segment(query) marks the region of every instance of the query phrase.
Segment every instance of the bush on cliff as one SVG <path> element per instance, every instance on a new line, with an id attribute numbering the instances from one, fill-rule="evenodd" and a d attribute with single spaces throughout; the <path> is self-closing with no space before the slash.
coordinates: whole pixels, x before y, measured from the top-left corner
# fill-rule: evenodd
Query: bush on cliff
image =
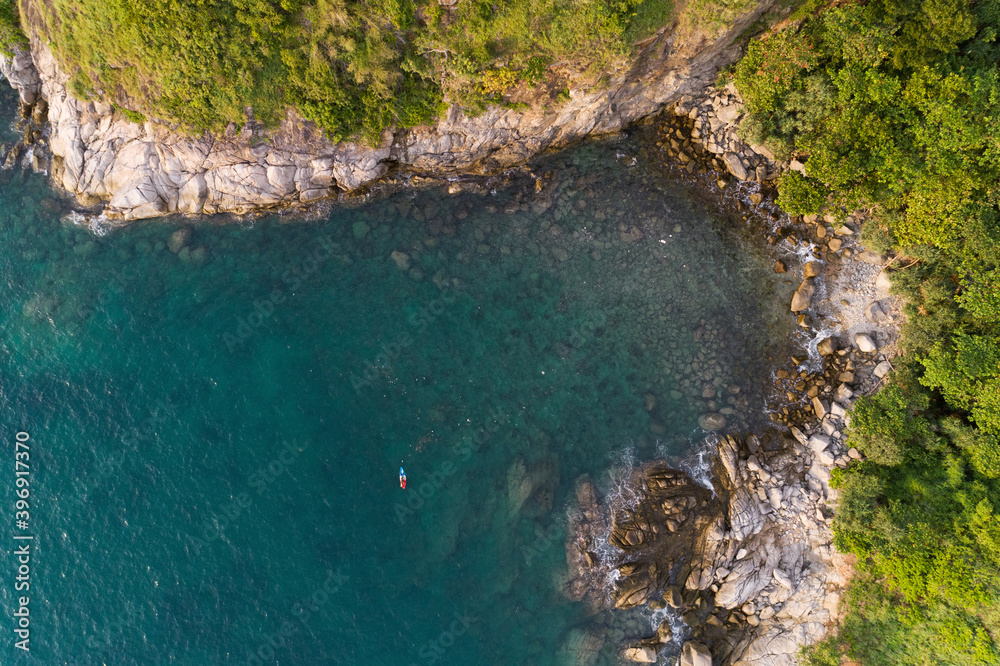
<path id="1" fill-rule="evenodd" d="M 0 53 L 9 56 L 13 54 L 11 47 L 15 45 L 27 46 L 27 40 L 21 29 L 19 13 L 16 0 L 0 0 Z"/>
<path id="2" fill-rule="evenodd" d="M 751 113 L 743 129 L 748 138 L 805 161 L 805 174 L 788 175 L 779 182 L 779 200 L 794 213 L 815 212 L 824 205 L 837 214 L 861 208 L 871 211 L 873 230 L 864 234 L 886 250 L 890 244 L 907 255 L 906 267 L 893 273 L 894 289 L 907 298 L 901 357 L 888 387 L 855 403 L 849 441 L 868 457 L 837 476 L 841 492 L 834 528 L 837 548 L 858 555 L 859 575 L 849 589 L 839 634 L 808 654 L 812 664 L 836 663 L 843 653 L 865 664 L 1000 664 L 1000 298 L 1000 42 L 1000 2 L 992 0 L 875 0 L 833 7 L 752 43 L 733 75 Z"/>

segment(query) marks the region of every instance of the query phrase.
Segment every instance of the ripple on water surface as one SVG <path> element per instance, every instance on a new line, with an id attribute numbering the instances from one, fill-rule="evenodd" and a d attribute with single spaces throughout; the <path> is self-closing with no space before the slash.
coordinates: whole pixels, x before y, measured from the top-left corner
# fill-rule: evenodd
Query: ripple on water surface
<path id="1" fill-rule="evenodd" d="M 60 218 L 62 205 L 36 176 L 1 189 L 0 372 L 6 430 L 27 429 L 33 440 L 33 522 L 41 566 L 33 580 L 34 656 L 42 663 L 314 664 L 571 663 L 599 645 L 598 663 L 615 663 L 620 639 L 649 630 L 648 616 L 625 622 L 569 602 L 562 595 L 564 519 L 574 480 L 583 473 L 605 480 L 626 448 L 640 461 L 658 455 L 691 457 L 702 413 L 721 413 L 733 427 L 748 427 L 764 409 L 757 383 L 772 341 L 786 335 L 773 308 L 773 277 L 763 251 L 717 221 L 654 168 L 634 164 L 640 136 L 602 141 L 544 158 L 491 192 L 406 191 L 308 223 L 274 215 L 239 225 L 183 221 L 141 222 L 100 235 Z M 410 477 L 404 492 L 395 481 L 401 463 Z M 5 611 L 13 612 L 13 591 L 2 586 Z"/>

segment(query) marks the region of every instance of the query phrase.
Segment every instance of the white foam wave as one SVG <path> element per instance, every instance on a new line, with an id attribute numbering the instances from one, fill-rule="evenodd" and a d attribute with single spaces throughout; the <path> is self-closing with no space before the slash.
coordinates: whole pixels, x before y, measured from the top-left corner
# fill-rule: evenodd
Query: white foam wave
<path id="1" fill-rule="evenodd" d="M 711 491 L 715 498 L 716 493 L 711 480 L 712 460 L 718 448 L 718 435 L 714 432 L 707 432 L 698 428 L 695 432 L 704 434 L 689 452 L 677 462 L 677 467 L 686 473 L 694 482 Z"/>
<path id="2" fill-rule="evenodd" d="M 86 229 L 97 236 L 103 236 L 119 225 L 107 217 L 104 212 L 94 215 L 89 215 L 80 211 L 72 210 L 62 217 L 63 222 L 75 225 Z"/>
<path id="3" fill-rule="evenodd" d="M 814 262 L 823 263 L 816 253 L 817 248 L 810 242 L 791 244 L 787 239 L 783 239 L 776 248 L 785 256 L 794 256 L 802 264 L 809 262 Z"/>
<path id="4" fill-rule="evenodd" d="M 632 486 L 630 480 L 637 465 L 635 453 L 633 446 L 629 445 L 611 454 L 613 462 L 608 472 L 604 494 L 608 506 L 614 509 L 621 509 L 630 510 L 635 508 L 641 499 L 641 492 Z"/>
<path id="5" fill-rule="evenodd" d="M 822 357 L 818 351 L 818 344 L 825 339 L 832 336 L 835 329 L 828 328 L 824 328 L 817 331 L 805 342 L 804 346 L 807 353 L 807 358 L 805 362 L 799 366 L 799 370 L 804 370 L 808 372 L 818 372 L 822 370 Z"/>
<path id="6" fill-rule="evenodd" d="M 30 168 L 32 164 L 32 160 L 36 146 L 32 145 L 25 149 L 22 155 L 20 163 L 21 168 Z"/>
<path id="7" fill-rule="evenodd" d="M 671 629 L 671 640 L 665 644 L 669 647 L 671 652 L 679 652 L 683 644 L 688 638 L 690 634 L 690 629 L 687 624 L 683 621 L 680 611 L 669 607 L 651 611 L 649 618 L 651 629 L 656 631 L 664 621 L 668 622 Z"/>
<path id="8" fill-rule="evenodd" d="M 595 577 L 592 589 L 603 589 L 604 603 L 611 603 L 616 581 L 622 577 L 617 567 L 623 552 L 611 544 L 610 540 L 614 513 L 632 510 L 641 499 L 641 494 L 633 489 L 629 481 L 637 465 L 634 449 L 632 444 L 611 453 L 612 463 L 605 478 L 596 484 L 596 492 L 600 495 L 599 500 L 608 512 L 604 533 L 596 536 L 593 545 L 593 551 L 598 561 L 591 571 Z"/>

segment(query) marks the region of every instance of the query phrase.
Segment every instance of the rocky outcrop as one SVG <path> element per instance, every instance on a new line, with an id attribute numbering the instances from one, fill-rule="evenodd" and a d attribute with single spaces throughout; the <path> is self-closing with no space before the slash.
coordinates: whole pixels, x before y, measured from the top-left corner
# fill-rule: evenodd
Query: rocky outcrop
<path id="1" fill-rule="evenodd" d="M 772 0 L 763 0 L 755 10 L 737 20 L 726 34 L 699 44 L 676 45 L 670 34 L 662 34 L 648 46 L 629 71 L 613 79 L 605 89 L 570 90 L 570 99 L 552 111 L 495 108 L 472 118 L 455 106 L 434 126 L 387 133 L 378 148 L 350 143 L 330 144 L 314 127 L 291 112 L 276 131 L 265 132 L 251 122 L 241 128 L 231 125 L 225 136 L 188 137 L 156 122 L 132 123 L 107 102 L 77 100 L 67 89 L 68 76 L 59 67 L 47 45 L 32 37 L 31 51 L 3 61 L 4 72 L 29 105 L 41 95 L 48 99 L 53 180 L 86 204 L 105 202 L 108 217 L 132 219 L 169 214 L 245 213 L 260 209 L 301 205 L 369 186 L 395 168 L 422 175 L 445 176 L 462 173 L 488 173 L 521 163 L 543 150 L 559 147 L 590 134 L 615 131 L 678 100 L 686 91 L 705 86 L 718 68 L 733 61 L 739 53 L 732 40 L 770 6 Z"/>
<path id="2" fill-rule="evenodd" d="M 793 665 L 800 646 L 818 641 L 838 612 L 839 593 L 851 568 L 846 560 L 832 549 L 832 534 L 828 523 L 836 492 L 829 488 L 829 466 L 845 454 L 838 440 L 820 435 L 823 447 L 816 446 L 800 431 L 801 439 L 772 432 L 765 438 L 724 436 L 719 442 L 714 478 L 715 494 L 693 483 L 688 476 L 661 463 L 650 463 L 633 472 L 629 482 L 634 500 L 605 509 L 612 519 L 607 541 L 621 553 L 609 561 L 618 574 L 611 585 L 608 603 L 622 609 L 646 603 L 652 608 L 674 607 L 689 629 L 690 641 L 683 646 L 682 663 Z M 570 550 L 585 542 L 596 551 L 601 534 L 586 534 L 590 527 L 602 528 L 590 485 L 583 493 L 593 520 L 574 523 L 569 545 Z M 601 578 L 587 572 L 602 566 L 595 557 L 572 559 L 574 579 L 601 584 Z M 664 647 L 671 638 L 670 630 L 645 639 L 629 653 L 633 658 Z"/>
<path id="3" fill-rule="evenodd" d="M 31 52 L 20 46 L 11 46 L 12 56 L 0 55 L 0 71 L 8 81 L 12 87 L 18 90 L 22 105 L 34 105 L 41 96 L 42 88 L 41 78 L 32 58 Z"/>

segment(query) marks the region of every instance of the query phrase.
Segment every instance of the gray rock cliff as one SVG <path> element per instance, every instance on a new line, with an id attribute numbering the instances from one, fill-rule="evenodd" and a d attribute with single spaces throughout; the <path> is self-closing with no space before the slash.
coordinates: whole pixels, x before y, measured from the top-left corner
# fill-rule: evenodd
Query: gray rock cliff
<path id="1" fill-rule="evenodd" d="M 494 108 L 472 118 L 454 106 L 436 125 L 386 133 L 379 148 L 351 143 L 330 144 L 314 126 L 290 112 L 278 129 L 266 132 L 249 124 L 241 129 L 231 125 L 225 136 L 187 136 L 155 122 L 132 123 L 108 103 L 78 100 L 67 90 L 68 75 L 61 70 L 47 45 L 32 36 L 30 53 L 20 48 L 14 58 L 0 57 L 0 68 L 28 106 L 41 98 L 47 99 L 53 181 L 86 204 L 106 203 L 106 215 L 127 220 L 171 214 L 249 213 L 256 210 L 301 205 L 363 188 L 382 178 L 393 168 L 425 176 L 447 176 L 462 173 L 489 173 L 519 164 L 546 149 L 561 147 L 590 134 L 614 132 L 676 101 L 682 94 L 711 80 L 716 70 L 739 56 L 732 40 L 771 5 L 771 0 L 764 0 L 755 10 L 739 19 L 727 33 L 715 39 L 675 49 L 672 37 L 664 34 L 647 46 L 630 71 L 612 80 L 604 90 L 571 90 L 571 99 L 552 111 Z"/>

